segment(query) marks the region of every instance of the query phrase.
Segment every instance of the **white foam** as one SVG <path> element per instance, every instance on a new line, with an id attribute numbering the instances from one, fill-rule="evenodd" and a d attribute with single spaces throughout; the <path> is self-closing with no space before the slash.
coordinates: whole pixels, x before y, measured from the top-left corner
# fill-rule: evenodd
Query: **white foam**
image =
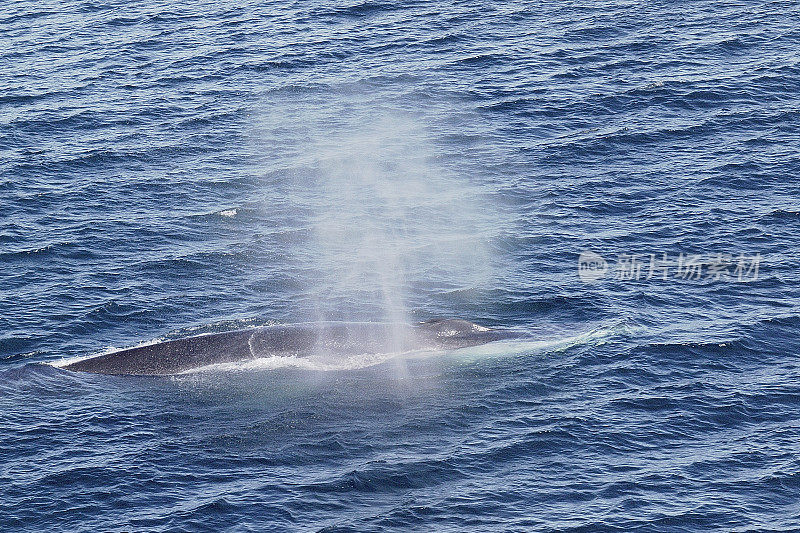
<path id="1" fill-rule="evenodd" d="M 452 356 L 462 359 L 472 360 L 476 359 L 508 357 L 530 355 L 548 352 L 559 352 L 574 346 L 589 344 L 600 344 L 619 330 L 617 326 L 599 328 L 574 335 L 563 337 L 540 339 L 509 339 L 472 347 L 465 348 L 451 352 Z"/>
<path id="2" fill-rule="evenodd" d="M 182 372 L 181 375 L 192 374 L 200 372 L 223 371 L 229 372 L 271 370 L 286 368 L 292 368 L 315 371 L 333 371 L 356 370 L 378 365 L 391 359 L 400 358 L 409 359 L 429 356 L 438 352 L 430 351 L 416 351 L 414 352 L 380 353 L 369 353 L 349 355 L 335 358 L 322 356 L 316 357 L 272 356 L 227 363 L 214 364 Z"/>
<path id="3" fill-rule="evenodd" d="M 62 368 L 71 364 L 88 359 L 109 353 L 116 350 L 104 350 L 103 352 L 86 355 L 77 356 L 64 358 L 59 359 L 55 361 L 52 361 L 45 363 L 57 368 Z"/>
<path id="4" fill-rule="evenodd" d="M 235 209 L 229 209 L 218 212 L 219 215 L 226 217 L 233 217 L 237 215 L 238 211 L 234 208 Z"/>

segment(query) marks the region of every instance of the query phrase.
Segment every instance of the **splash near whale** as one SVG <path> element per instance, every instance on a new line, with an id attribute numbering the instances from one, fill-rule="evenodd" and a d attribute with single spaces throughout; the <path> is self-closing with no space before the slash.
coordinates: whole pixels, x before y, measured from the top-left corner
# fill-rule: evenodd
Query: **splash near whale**
<path id="1" fill-rule="evenodd" d="M 487 328 L 462 319 L 433 319 L 416 325 L 376 323 L 343 323 L 299 324 L 279 326 L 269 326 L 194 336 L 117 351 L 78 361 L 64 366 L 65 370 L 114 375 L 172 375 L 215 364 L 236 362 L 273 356 L 305 357 L 322 354 L 338 355 L 396 353 L 418 350 L 450 350 L 486 344 L 494 341 L 518 337 L 514 332 Z"/>

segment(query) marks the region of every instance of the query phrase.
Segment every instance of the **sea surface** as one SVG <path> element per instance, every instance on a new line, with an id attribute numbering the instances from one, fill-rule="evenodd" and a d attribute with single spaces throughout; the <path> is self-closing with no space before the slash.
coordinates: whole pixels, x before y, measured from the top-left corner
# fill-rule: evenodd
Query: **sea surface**
<path id="1" fill-rule="evenodd" d="M 799 531 L 800 518 L 800 3 L 793 1 L 432 2 L 381 0 L 310 1 L 9 0 L 0 5 L 0 531 L 326 531 Z M 413 322 L 452 316 L 527 334 L 525 339 L 450 352 L 363 354 L 323 358 L 271 357 L 165 377 L 102 376 L 65 371 L 64 362 L 142 343 L 259 325 L 335 321 Z"/>

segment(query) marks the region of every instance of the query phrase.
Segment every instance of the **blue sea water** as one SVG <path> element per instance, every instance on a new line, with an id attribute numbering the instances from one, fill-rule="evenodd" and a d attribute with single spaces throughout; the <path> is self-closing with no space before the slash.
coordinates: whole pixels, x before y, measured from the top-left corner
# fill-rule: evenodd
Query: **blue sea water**
<path id="1" fill-rule="evenodd" d="M 800 531 L 800 260 L 800 4 L 794 1 L 412 2 L 73 0 L 10 0 L 0 10 L 0 531 Z M 163 378 L 105 376 L 67 372 L 62 361 L 160 339 L 259 325 L 324 320 L 420 320 L 451 315 L 530 333 L 533 340 L 437 354 L 388 354 L 319 361 L 273 358 Z M 579 254 L 598 253 L 610 267 L 600 280 L 580 276 Z"/>

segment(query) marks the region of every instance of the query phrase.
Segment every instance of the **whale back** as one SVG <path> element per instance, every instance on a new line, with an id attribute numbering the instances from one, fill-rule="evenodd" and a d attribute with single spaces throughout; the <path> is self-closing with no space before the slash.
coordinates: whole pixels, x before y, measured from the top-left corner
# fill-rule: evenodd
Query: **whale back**
<path id="1" fill-rule="evenodd" d="M 418 324 L 415 328 L 441 349 L 455 349 L 485 344 L 489 342 L 511 338 L 517 336 L 511 332 L 488 328 L 467 320 L 451 318 L 436 318 Z"/>
<path id="2" fill-rule="evenodd" d="M 433 319 L 416 325 L 375 323 L 330 323 L 271 326 L 200 335 L 121 350 L 71 363 L 63 368 L 72 371 L 121 375 L 170 375 L 205 366 L 276 355 L 297 357 L 346 355 L 376 353 L 399 353 L 414 350 L 431 350 L 454 349 L 478 345 L 509 337 L 508 332 L 486 328 L 465 320 L 457 319 Z"/>

